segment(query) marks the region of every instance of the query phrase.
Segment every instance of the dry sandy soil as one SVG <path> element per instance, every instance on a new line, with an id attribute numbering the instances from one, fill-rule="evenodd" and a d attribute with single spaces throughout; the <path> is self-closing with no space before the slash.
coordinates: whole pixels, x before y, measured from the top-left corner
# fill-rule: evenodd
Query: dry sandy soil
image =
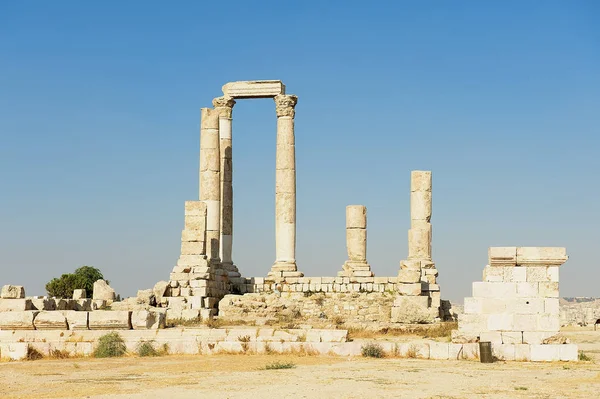
<path id="1" fill-rule="evenodd" d="M 358 358 L 268 355 L 171 356 L 155 358 L 145 358 L 42 360 L 30 362 L 0 363 L 0 399 L 21 398 L 222 398 L 274 397 L 283 398 L 457 398 L 596 398 L 600 396 L 600 361 L 600 332 L 574 330 L 564 332 L 587 353 L 594 358 L 596 362 L 560 363 L 538 363 L 500 362 L 485 365 L 475 361 L 443 361 L 408 359 L 370 359 Z M 265 366 L 276 361 L 296 363 L 296 368 L 281 370 L 264 370 Z"/>

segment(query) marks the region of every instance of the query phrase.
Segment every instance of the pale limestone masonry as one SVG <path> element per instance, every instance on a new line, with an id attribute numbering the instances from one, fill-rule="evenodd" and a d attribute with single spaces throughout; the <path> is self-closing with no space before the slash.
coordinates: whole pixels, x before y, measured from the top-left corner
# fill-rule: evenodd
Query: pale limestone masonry
<path id="1" fill-rule="evenodd" d="M 432 176 L 431 171 L 411 171 L 410 205 L 411 227 L 408 232 L 408 259 L 401 261 L 398 277 L 398 291 L 401 295 L 397 299 L 392 310 L 392 321 L 411 320 L 419 320 L 419 322 L 432 322 L 438 318 L 446 319 L 450 317 L 442 307 L 441 295 L 437 280 L 438 272 L 432 259 L 431 250 L 432 229 L 431 225 L 432 205 Z"/>
<path id="2" fill-rule="evenodd" d="M 280 80 L 264 80 L 262 81 L 245 81 L 229 82 L 222 87 L 222 90 L 225 96 L 241 99 L 252 98 L 272 98 L 276 96 L 285 94 L 285 86 Z"/>
<path id="3" fill-rule="evenodd" d="M 10 285 L 6 285 L 1 288 L 0 298 L 3 299 L 18 299 L 25 298 L 25 291 L 23 286 Z"/>
<path id="4" fill-rule="evenodd" d="M 348 255 L 348 260 L 344 263 L 342 272 L 338 272 L 338 276 L 374 277 L 370 267 L 367 261 L 367 210 L 365 206 L 361 205 L 350 205 L 346 207 L 346 243 Z"/>
<path id="5" fill-rule="evenodd" d="M 296 181 L 295 158 L 295 138 L 294 129 L 295 107 L 298 101 L 297 96 L 280 94 L 274 97 L 276 105 L 277 123 L 276 170 L 275 208 L 276 260 L 267 276 L 275 282 L 287 277 L 303 277 L 302 273 L 297 270 L 295 253 L 296 245 Z"/>
<path id="6" fill-rule="evenodd" d="M 167 344 L 169 354 L 208 355 L 223 353 L 303 353 L 340 356 L 361 356 L 362 346 L 371 343 L 379 344 L 387 355 L 394 356 L 436 360 L 477 360 L 479 356 L 478 343 L 453 343 L 424 340 L 405 342 L 378 341 L 368 340 L 348 341 L 347 330 L 315 329 L 287 329 L 283 330 L 266 327 L 241 327 L 225 329 L 202 329 L 174 328 L 155 331 L 147 330 L 122 330 L 118 332 L 124 340 L 127 351 L 134 353 L 141 342 L 151 342 L 159 348 Z M 66 334 L 62 330 L 54 331 L 0 331 L 0 360 L 25 360 L 29 348 L 33 348 L 45 356 L 49 356 L 53 350 L 67 351 L 71 356 L 88 356 L 92 354 L 97 341 L 107 331 L 73 331 Z M 508 360 L 527 361 L 577 361 L 577 345 L 542 345 L 502 344 L 495 352 Z"/>
<path id="7" fill-rule="evenodd" d="M 483 272 L 483 282 L 473 282 L 473 296 L 465 298 L 463 314 L 459 315 L 459 329 L 453 333 L 454 340 L 476 340 L 492 342 L 492 347 L 507 344 L 541 345 L 548 339 L 558 334 L 560 329 L 559 306 L 559 266 L 568 259 L 565 248 L 523 247 L 491 247 L 488 252 L 489 261 Z M 560 349 L 554 349 L 547 345 L 548 348 L 532 349 L 531 358 L 555 357 Z"/>

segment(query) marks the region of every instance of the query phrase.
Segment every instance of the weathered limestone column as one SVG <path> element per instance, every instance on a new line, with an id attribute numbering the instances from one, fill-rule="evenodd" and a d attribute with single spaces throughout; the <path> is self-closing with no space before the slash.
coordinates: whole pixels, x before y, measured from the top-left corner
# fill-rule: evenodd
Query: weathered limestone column
<path id="1" fill-rule="evenodd" d="M 220 263 L 219 255 L 221 199 L 220 162 L 219 114 L 217 110 L 202 107 L 201 112 L 200 162 L 200 189 L 199 198 L 206 203 L 207 212 L 206 227 L 206 253 L 212 264 Z"/>
<path id="2" fill-rule="evenodd" d="M 411 171 L 411 199 L 410 203 L 411 217 L 411 228 L 409 231 L 409 250 L 408 259 L 431 260 L 431 231 L 432 195 L 431 191 L 432 187 L 431 171 Z"/>
<path id="3" fill-rule="evenodd" d="M 296 238 L 296 184 L 294 127 L 295 107 L 297 103 L 297 95 L 278 95 L 274 97 L 276 106 L 277 120 L 276 174 L 276 260 L 268 275 L 274 278 L 297 277 L 304 276 L 297 269 L 295 254 Z"/>
<path id="4" fill-rule="evenodd" d="M 366 257 L 367 247 L 367 211 L 365 206 L 361 205 L 350 205 L 346 207 L 346 240 L 348 256 L 348 260 L 343 264 L 343 271 L 337 273 L 340 276 L 373 277 L 372 273 Z"/>
<path id="5" fill-rule="evenodd" d="M 227 272 L 230 277 L 237 277 L 241 276 L 232 260 L 233 207 L 232 163 L 232 109 L 236 102 L 232 97 L 224 96 L 213 99 L 213 105 L 220 116 L 218 121 L 219 129 L 220 151 L 220 174 L 221 196 L 220 223 L 220 246 L 219 251 L 222 267 Z"/>

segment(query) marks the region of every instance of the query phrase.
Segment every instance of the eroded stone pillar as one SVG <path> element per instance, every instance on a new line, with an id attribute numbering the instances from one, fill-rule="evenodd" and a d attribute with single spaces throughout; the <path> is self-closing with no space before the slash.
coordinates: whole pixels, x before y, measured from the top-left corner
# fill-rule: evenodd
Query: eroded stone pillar
<path id="1" fill-rule="evenodd" d="M 348 255 L 348 259 L 343 266 L 343 270 L 337 274 L 341 276 L 372 277 L 373 273 L 371 271 L 370 266 L 367 262 L 367 211 L 365 206 L 361 205 L 350 205 L 346 207 L 346 242 Z"/>
<path id="2" fill-rule="evenodd" d="M 411 228 L 409 231 L 409 251 L 408 260 L 412 259 L 431 260 L 431 222 L 430 224 L 432 209 L 432 180 L 430 171 L 411 171 L 411 199 L 410 203 L 411 217 Z"/>
<path id="3" fill-rule="evenodd" d="M 276 106 L 277 120 L 276 174 L 276 202 L 275 206 L 276 220 L 276 260 L 269 273 L 269 277 L 277 278 L 290 277 L 300 277 L 304 275 L 297 271 L 295 254 L 296 238 L 296 184 L 294 127 L 295 107 L 297 103 L 297 95 L 278 95 L 274 97 Z"/>
<path id="4" fill-rule="evenodd" d="M 221 195 L 219 251 L 222 267 L 227 272 L 230 277 L 239 277 L 240 274 L 232 259 L 233 210 L 232 160 L 232 109 L 235 104 L 235 100 L 232 97 L 224 96 L 213 99 L 213 105 L 219 115 L 218 120 L 220 147 L 220 175 Z"/>
<path id="5" fill-rule="evenodd" d="M 206 253 L 211 262 L 216 263 L 220 263 L 219 252 L 221 209 L 220 152 L 219 123 L 219 111 L 208 108 L 201 108 L 201 115 L 200 159 L 200 187 L 199 198 L 206 203 L 207 212 L 206 223 Z"/>

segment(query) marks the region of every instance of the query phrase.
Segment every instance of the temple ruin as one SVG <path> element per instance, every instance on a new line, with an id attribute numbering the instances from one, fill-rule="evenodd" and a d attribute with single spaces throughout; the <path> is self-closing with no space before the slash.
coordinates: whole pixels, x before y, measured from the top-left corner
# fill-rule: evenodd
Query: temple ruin
<path id="1" fill-rule="evenodd" d="M 136 297 L 119 300 L 112 289 L 102 280 L 96 282 L 92 299 L 79 289 L 69 298 L 25 297 L 24 287 L 11 285 L 3 287 L 0 302 L 0 358 L 19 359 L 31 344 L 47 352 L 57 347 L 79 354 L 89 354 L 101 331 L 122 330 L 129 346 L 148 336 L 160 343 L 171 343 L 173 353 L 213 353 L 219 350 L 247 351 L 249 346 L 240 346 L 240 333 L 257 352 L 268 345 L 280 344 L 282 351 L 307 345 L 317 352 L 350 355 L 360 354 L 360 345 L 347 341 L 347 330 L 336 329 L 338 325 L 374 328 L 387 328 L 407 324 L 431 324 L 453 319 L 449 301 L 442 300 L 436 265 L 432 258 L 432 171 L 412 171 L 410 175 L 410 226 L 408 232 L 408 256 L 399 263 L 398 275 L 389 277 L 377 276 L 367 259 L 367 208 L 363 205 L 349 205 L 345 208 L 347 260 L 331 276 L 305 277 L 296 261 L 296 194 L 295 113 L 298 97 L 287 93 L 282 81 L 242 81 L 226 83 L 222 88 L 223 95 L 215 98 L 211 108 L 201 108 L 199 188 L 198 200 L 185 201 L 180 255 L 167 280 L 158 282 L 153 288 L 139 291 Z M 461 316 L 453 342 L 421 342 L 410 345 L 383 342 L 384 349 L 400 355 L 410 352 L 419 357 L 435 359 L 468 359 L 477 357 L 477 342 L 484 339 L 493 342 L 496 354 L 508 360 L 577 360 L 577 348 L 571 344 L 551 348 L 548 342 L 558 331 L 558 266 L 567 260 L 565 249 L 554 248 L 491 248 L 483 283 L 473 283 L 473 298 L 465 298 L 465 314 Z M 245 277 L 243 265 L 232 260 L 234 211 L 233 196 L 233 109 L 236 102 L 244 99 L 274 99 L 277 120 L 275 203 L 275 247 L 274 262 L 263 276 Z M 259 328 L 233 332 L 228 329 L 164 329 L 170 321 L 211 319 L 216 317 L 228 321 L 253 320 Z M 269 323 L 282 319 L 301 320 L 307 324 L 329 323 L 326 329 L 268 328 Z"/>

